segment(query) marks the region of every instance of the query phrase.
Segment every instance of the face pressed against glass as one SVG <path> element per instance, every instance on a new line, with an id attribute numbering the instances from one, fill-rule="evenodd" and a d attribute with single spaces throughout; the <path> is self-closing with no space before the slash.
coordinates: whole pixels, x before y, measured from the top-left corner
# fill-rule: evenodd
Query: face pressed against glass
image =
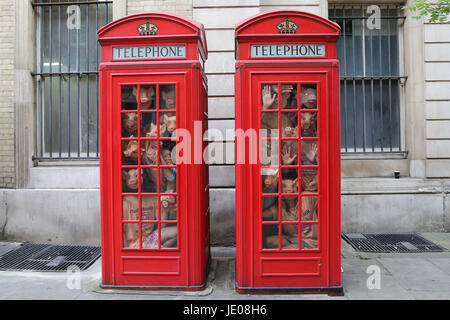
<path id="1" fill-rule="evenodd" d="M 137 193 L 139 189 L 139 184 L 142 178 L 143 177 L 139 177 L 139 169 L 137 168 L 128 168 L 122 170 L 122 188 L 123 192 L 128 193 Z"/>
<path id="2" fill-rule="evenodd" d="M 160 112 L 159 116 L 160 124 L 160 131 L 159 136 L 162 137 L 175 137 L 176 123 L 176 113 L 174 112 Z"/>
<path id="3" fill-rule="evenodd" d="M 136 140 L 124 140 L 121 145 L 122 153 L 122 164 L 125 165 L 138 165 L 139 154 L 139 150 L 138 141 Z"/>
<path id="4" fill-rule="evenodd" d="M 159 109 L 162 110 L 171 110 L 176 108 L 175 103 L 176 105 L 176 98 L 175 85 L 161 85 L 159 86 L 160 90 L 160 96 L 159 100 L 160 104 Z"/>
<path id="5" fill-rule="evenodd" d="M 300 129 L 301 133 L 300 133 L 302 137 L 317 137 L 317 112 L 300 112 Z"/>
<path id="6" fill-rule="evenodd" d="M 139 90 L 140 98 L 140 110 L 152 110 L 156 109 L 156 98 L 155 93 L 156 89 L 156 85 L 141 85 Z"/>
<path id="7" fill-rule="evenodd" d="M 302 84 L 301 87 L 301 92 L 300 96 L 301 104 L 301 109 L 316 109 L 318 108 L 317 103 L 317 85 L 315 84 Z"/>
<path id="8" fill-rule="evenodd" d="M 285 194 L 297 194 L 299 190 L 298 185 L 299 187 L 298 171 L 299 170 L 295 168 L 293 169 L 283 168 L 282 171 L 282 179 L 281 183 L 282 187 L 282 193 Z"/>
<path id="9" fill-rule="evenodd" d="M 261 167 L 262 185 L 262 193 L 278 193 L 279 178 L 278 169 L 262 168 Z"/>
<path id="10" fill-rule="evenodd" d="M 138 136 L 138 114 L 134 112 L 127 112 L 121 114 L 122 136 L 123 138 L 136 137 Z"/>

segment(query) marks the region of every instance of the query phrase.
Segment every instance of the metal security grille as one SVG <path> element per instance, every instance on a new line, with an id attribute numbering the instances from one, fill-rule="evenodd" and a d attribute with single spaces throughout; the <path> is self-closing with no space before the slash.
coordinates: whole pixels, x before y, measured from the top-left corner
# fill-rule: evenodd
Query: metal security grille
<path id="1" fill-rule="evenodd" d="M 99 159 L 98 124 L 98 67 L 101 56 L 101 49 L 97 40 L 97 30 L 112 20 L 112 1 L 76 1 L 40 0 L 33 3 L 38 19 L 37 27 L 38 49 L 38 72 L 34 73 L 37 79 L 38 107 L 36 116 L 38 124 L 37 154 L 33 160 L 66 159 Z"/>
<path id="2" fill-rule="evenodd" d="M 77 267 L 81 270 L 85 270 L 100 257 L 101 253 L 100 247 L 92 246 L 60 245 L 25 243 L 20 247 L 7 253 L 0 257 L 0 270 L 5 271 L 19 270 L 38 271 L 66 271 L 71 267 Z"/>
<path id="3" fill-rule="evenodd" d="M 337 43 L 337 54 L 341 68 L 341 133 L 342 153 L 405 153 L 402 148 L 401 123 L 401 88 L 406 77 L 401 75 L 400 50 L 400 37 L 401 25 L 406 17 L 400 16 L 400 9 L 394 5 L 374 6 L 334 5 L 329 8 L 329 19 L 339 24 L 341 28 L 341 36 Z"/>
<path id="4" fill-rule="evenodd" d="M 445 249 L 427 240 L 415 233 L 389 234 L 366 234 L 358 233 L 352 234 L 343 234 L 342 238 L 353 247 L 356 251 L 365 252 L 369 252 L 388 253 L 392 252 L 405 253 L 430 252 L 440 252 L 445 251 Z"/>

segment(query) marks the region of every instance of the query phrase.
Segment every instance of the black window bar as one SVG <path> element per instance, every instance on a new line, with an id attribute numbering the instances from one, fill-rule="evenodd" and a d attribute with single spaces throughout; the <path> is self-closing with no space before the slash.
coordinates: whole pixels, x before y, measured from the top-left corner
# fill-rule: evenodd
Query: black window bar
<path id="1" fill-rule="evenodd" d="M 31 3 L 38 18 L 37 32 L 38 42 L 38 72 L 33 73 L 37 81 L 38 104 L 37 113 L 37 138 L 36 154 L 32 160 L 98 160 L 99 156 L 98 107 L 98 66 L 101 59 L 101 48 L 97 40 L 97 30 L 112 21 L 112 1 L 83 1 L 42 0 Z"/>
<path id="2" fill-rule="evenodd" d="M 337 55 L 340 62 L 341 82 L 341 148 L 342 154 L 359 154 L 393 153 L 408 154 L 402 147 L 401 116 L 401 91 L 406 77 L 400 74 L 401 70 L 400 43 L 399 31 L 405 17 L 400 15 L 401 11 L 397 5 L 384 5 L 379 7 L 379 25 L 373 24 L 376 12 L 363 5 L 329 5 L 329 19 L 339 24 L 341 28 L 341 35 L 337 43 Z"/>

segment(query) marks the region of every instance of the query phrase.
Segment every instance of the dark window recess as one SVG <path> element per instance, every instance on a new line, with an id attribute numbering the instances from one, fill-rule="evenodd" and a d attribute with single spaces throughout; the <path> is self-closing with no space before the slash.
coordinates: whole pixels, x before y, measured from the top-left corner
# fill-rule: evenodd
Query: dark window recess
<path id="1" fill-rule="evenodd" d="M 81 271 L 86 269 L 100 257 L 102 248 L 95 246 L 60 245 L 26 243 L 16 249 L 8 252 L 0 257 L 0 270 L 5 271 L 67 271 L 69 267 L 78 267 Z"/>
<path id="2" fill-rule="evenodd" d="M 402 86 L 406 77 L 401 74 L 401 44 L 400 31 L 405 17 L 401 15 L 401 9 L 395 5 L 388 5 L 380 6 L 380 16 L 379 25 L 374 25 L 374 14 L 362 5 L 335 5 L 329 6 L 329 19 L 339 24 L 341 28 L 340 38 L 337 43 L 337 57 L 340 63 L 341 133 L 341 153 L 407 153 L 402 149 L 401 116 L 400 104 Z"/>
<path id="3" fill-rule="evenodd" d="M 98 123 L 99 116 L 98 111 L 98 66 L 101 60 L 101 49 L 97 39 L 97 30 L 112 21 L 112 1 L 46 0 L 36 0 L 32 2 L 37 19 L 37 70 L 33 74 L 36 80 L 37 88 L 37 105 L 36 116 L 38 132 L 36 153 L 33 160 L 98 160 L 99 156 Z"/>

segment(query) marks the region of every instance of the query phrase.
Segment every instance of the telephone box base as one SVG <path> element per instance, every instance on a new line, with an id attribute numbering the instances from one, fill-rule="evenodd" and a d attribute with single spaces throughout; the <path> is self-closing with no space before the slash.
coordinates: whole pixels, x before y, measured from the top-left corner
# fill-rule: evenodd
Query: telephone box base
<path id="1" fill-rule="evenodd" d="M 307 287 L 285 288 L 278 288 L 274 287 L 264 288 L 256 288 L 240 287 L 235 283 L 235 289 L 237 293 L 242 294 L 327 294 L 330 296 L 344 296 L 343 286 L 325 287 Z"/>
<path id="2" fill-rule="evenodd" d="M 185 291 L 201 291 L 206 289 L 207 288 L 207 284 L 205 281 L 204 283 L 198 286 L 191 286 L 187 287 L 181 286 L 171 286 L 173 287 L 167 286 L 138 286 L 116 285 L 110 285 L 100 284 L 100 288 L 103 289 L 109 289 L 130 290 L 148 290 L 148 291 L 152 290 L 157 291 L 164 290 Z"/>

